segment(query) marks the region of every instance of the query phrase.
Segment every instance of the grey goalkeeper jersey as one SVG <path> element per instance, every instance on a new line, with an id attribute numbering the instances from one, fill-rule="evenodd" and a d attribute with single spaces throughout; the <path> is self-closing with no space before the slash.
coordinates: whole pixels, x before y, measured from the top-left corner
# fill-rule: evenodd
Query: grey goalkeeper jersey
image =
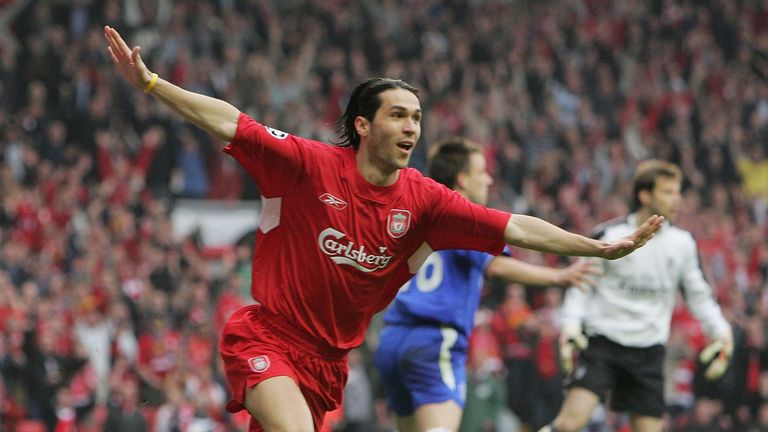
<path id="1" fill-rule="evenodd" d="M 670 322 L 678 291 L 681 290 L 689 309 L 700 322 L 705 333 L 710 338 L 730 331 L 730 326 L 724 318 L 701 269 L 696 244 L 690 233 L 665 221 L 659 232 L 645 245 L 623 258 L 611 261 L 602 260 L 604 274 L 600 278 L 596 287 L 588 292 L 572 287 L 566 293 L 563 308 L 563 324 L 581 324 L 585 335 L 601 335 L 621 345 L 632 347 L 644 347 L 666 343 L 670 330 Z M 631 234 L 637 228 L 635 215 L 630 215 L 625 219 L 602 227 L 596 238 L 608 241 L 616 240 Z"/>

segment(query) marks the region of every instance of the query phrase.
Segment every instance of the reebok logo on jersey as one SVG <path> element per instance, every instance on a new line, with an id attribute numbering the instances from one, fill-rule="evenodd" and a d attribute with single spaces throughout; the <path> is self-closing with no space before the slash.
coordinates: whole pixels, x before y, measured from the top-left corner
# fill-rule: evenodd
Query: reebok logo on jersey
<path id="1" fill-rule="evenodd" d="M 281 140 L 285 139 L 288 135 L 288 133 L 279 130 L 266 126 L 264 126 L 268 133 L 274 137 Z"/>
<path id="2" fill-rule="evenodd" d="M 249 358 L 248 361 L 250 367 L 253 371 L 258 373 L 263 372 L 270 367 L 270 362 L 268 357 L 265 354 L 264 356 L 260 356 Z"/>
<path id="3" fill-rule="evenodd" d="M 318 198 L 325 203 L 338 210 L 342 210 L 347 207 L 348 204 L 344 201 L 334 196 L 329 193 L 325 193 Z"/>
<path id="4" fill-rule="evenodd" d="M 393 256 L 385 254 L 386 247 L 379 247 L 379 254 L 372 254 L 366 251 L 365 245 L 356 246 L 355 242 L 351 240 L 345 240 L 346 234 L 331 228 L 327 228 L 320 233 L 318 240 L 318 245 L 321 251 L 330 257 L 333 262 L 340 265 L 348 265 L 366 273 L 385 268 L 390 262 Z"/>

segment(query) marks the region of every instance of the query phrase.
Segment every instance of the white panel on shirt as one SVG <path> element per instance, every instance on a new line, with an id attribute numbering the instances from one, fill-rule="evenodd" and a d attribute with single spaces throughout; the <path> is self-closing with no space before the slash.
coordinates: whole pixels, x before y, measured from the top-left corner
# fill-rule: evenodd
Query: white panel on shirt
<path id="1" fill-rule="evenodd" d="M 280 215 L 282 199 L 281 197 L 271 198 L 262 197 L 262 213 L 259 227 L 264 234 L 280 225 Z"/>
<path id="2" fill-rule="evenodd" d="M 422 265 L 430 255 L 434 252 L 428 243 L 424 242 L 419 248 L 407 261 L 409 269 L 409 274 L 416 274 Z"/>

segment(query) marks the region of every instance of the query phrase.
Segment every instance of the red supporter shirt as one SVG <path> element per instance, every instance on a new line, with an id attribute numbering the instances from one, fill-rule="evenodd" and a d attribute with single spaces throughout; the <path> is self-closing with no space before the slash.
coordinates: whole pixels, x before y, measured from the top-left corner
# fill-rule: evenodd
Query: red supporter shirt
<path id="1" fill-rule="evenodd" d="M 444 249 L 473 249 L 498 255 L 504 246 L 503 235 L 510 214 L 473 204 L 454 192 L 410 168 L 402 169 L 396 184 L 386 187 L 371 185 L 360 174 L 356 165 L 356 151 L 351 147 L 338 147 L 288 134 L 262 125 L 241 113 L 235 138 L 224 150 L 237 160 L 256 181 L 262 193 L 262 211 L 253 261 L 252 296 L 269 311 L 284 318 L 294 326 L 338 349 L 351 349 L 362 344 L 371 317 L 388 305 L 399 289 L 416 271 L 432 251 Z"/>

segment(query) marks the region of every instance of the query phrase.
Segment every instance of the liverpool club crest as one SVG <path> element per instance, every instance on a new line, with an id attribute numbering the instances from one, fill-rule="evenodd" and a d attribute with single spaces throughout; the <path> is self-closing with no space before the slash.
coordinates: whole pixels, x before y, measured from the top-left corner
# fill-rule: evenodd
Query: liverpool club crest
<path id="1" fill-rule="evenodd" d="M 265 354 L 264 356 L 260 356 L 249 358 L 248 361 L 250 367 L 253 371 L 258 373 L 267 370 L 270 366 L 270 362 L 268 357 Z"/>
<path id="2" fill-rule="evenodd" d="M 390 236 L 394 238 L 400 238 L 408 231 L 411 221 L 411 214 L 409 210 L 391 209 L 389 214 L 387 224 L 387 230 Z"/>

